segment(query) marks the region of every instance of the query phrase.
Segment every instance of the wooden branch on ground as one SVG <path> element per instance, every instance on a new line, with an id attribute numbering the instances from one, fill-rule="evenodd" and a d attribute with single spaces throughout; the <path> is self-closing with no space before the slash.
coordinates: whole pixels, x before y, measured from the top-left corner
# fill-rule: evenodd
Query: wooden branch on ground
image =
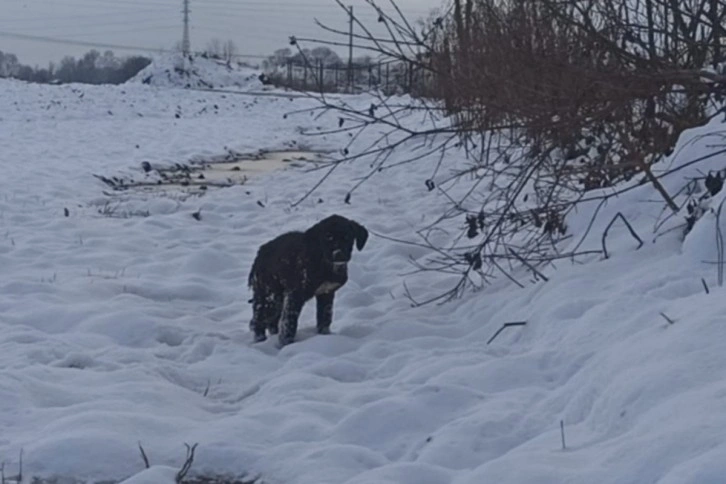
<path id="1" fill-rule="evenodd" d="M 637 240 L 639 244 L 636 250 L 641 248 L 644 243 L 642 239 L 636 233 L 631 225 L 627 220 L 625 216 L 619 211 L 613 218 L 606 228 L 603 234 L 602 239 L 602 245 L 604 257 L 608 260 L 609 256 L 606 246 L 606 238 L 609 230 L 618 218 L 622 219 L 632 236 Z"/>
<path id="2" fill-rule="evenodd" d="M 186 451 L 186 458 L 181 468 L 177 474 L 175 479 L 177 484 L 181 484 L 192 466 L 194 460 L 195 452 L 198 442 L 191 446 L 185 443 Z"/>
<path id="3" fill-rule="evenodd" d="M 140 441 L 139 440 L 138 445 L 146 470 L 150 468 L 150 463 L 148 457 L 145 452 L 144 448 L 142 446 Z"/>
<path id="4" fill-rule="evenodd" d="M 520 326 L 524 326 L 528 323 L 525 321 L 520 321 L 516 322 L 512 322 L 504 323 L 500 329 L 487 341 L 487 345 L 488 345 L 493 342 L 496 337 L 505 329 L 511 327 Z"/>

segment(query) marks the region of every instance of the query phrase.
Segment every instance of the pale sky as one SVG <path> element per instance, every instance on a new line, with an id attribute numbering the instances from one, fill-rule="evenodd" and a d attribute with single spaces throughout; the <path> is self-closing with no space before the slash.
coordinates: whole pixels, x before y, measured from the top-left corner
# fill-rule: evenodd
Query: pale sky
<path id="1" fill-rule="evenodd" d="M 0 0 L 0 51 L 16 54 L 22 64 L 45 66 L 49 61 L 58 62 L 65 55 L 80 56 L 98 44 L 106 44 L 154 49 L 171 49 L 182 37 L 182 0 Z M 334 0 L 190 0 L 191 42 L 193 51 L 203 50 L 210 39 L 233 40 L 241 54 L 268 55 L 278 48 L 286 47 L 289 35 L 346 41 L 342 38 L 327 36 L 314 23 L 315 17 L 331 26 L 344 30 L 348 28 L 346 15 Z M 424 17 L 433 9 L 445 4 L 446 0 L 398 0 L 397 4 L 410 20 Z M 375 12 L 362 0 L 346 0 L 344 4 L 353 6 L 356 16 L 375 29 L 379 26 Z M 117 55 L 145 52 L 112 48 Z M 390 7 L 390 0 L 378 0 L 381 6 Z M 84 42 L 90 45 L 73 45 L 72 42 Z M 102 45 L 97 45 L 99 51 L 108 50 Z"/>

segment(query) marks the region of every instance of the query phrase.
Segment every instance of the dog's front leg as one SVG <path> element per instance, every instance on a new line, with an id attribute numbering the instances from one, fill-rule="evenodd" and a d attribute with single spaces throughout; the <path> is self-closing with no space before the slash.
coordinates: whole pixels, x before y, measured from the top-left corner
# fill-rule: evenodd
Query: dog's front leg
<path id="1" fill-rule="evenodd" d="M 334 297 L 334 292 L 329 292 L 331 293 L 321 294 L 316 296 L 317 310 L 317 330 L 319 334 L 330 334 L 330 328 L 332 321 Z"/>
<path id="2" fill-rule="evenodd" d="M 285 295 L 280 323 L 279 342 L 281 347 L 294 342 L 297 329 L 299 316 L 305 301 L 306 300 L 294 291 Z"/>

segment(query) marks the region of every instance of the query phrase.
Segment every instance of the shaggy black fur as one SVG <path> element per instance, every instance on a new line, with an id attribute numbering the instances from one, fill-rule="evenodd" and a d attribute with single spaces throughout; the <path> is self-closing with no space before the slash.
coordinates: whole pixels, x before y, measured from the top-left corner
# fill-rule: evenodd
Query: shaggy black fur
<path id="1" fill-rule="evenodd" d="M 368 238 L 368 232 L 362 225 L 338 215 L 331 215 L 304 232 L 289 232 L 278 237 L 260 247 L 249 276 L 249 285 L 253 291 L 253 316 L 249 326 L 255 335 L 255 342 L 265 341 L 267 329 L 272 334 L 279 333 L 279 343 L 284 346 L 294 341 L 297 329 L 299 315 L 305 302 L 315 296 L 317 304 L 317 329 L 320 334 L 329 334 L 330 329 L 335 291 L 347 282 L 347 264 L 350 260 L 354 241 L 358 250 L 362 250 Z"/>

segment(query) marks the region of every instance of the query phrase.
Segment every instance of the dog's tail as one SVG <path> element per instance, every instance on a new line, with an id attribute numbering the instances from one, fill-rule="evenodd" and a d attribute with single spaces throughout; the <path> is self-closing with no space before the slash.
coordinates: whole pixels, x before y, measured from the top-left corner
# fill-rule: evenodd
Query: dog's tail
<path id="1" fill-rule="evenodd" d="M 248 287 L 253 288 L 255 284 L 256 280 L 256 262 L 252 267 L 249 274 L 248 279 Z"/>
<path id="2" fill-rule="evenodd" d="M 248 288 L 250 288 L 254 290 L 254 288 L 256 281 L 256 264 L 253 264 L 253 266 L 250 271 L 250 273 L 248 277 Z M 248 303 L 252 303 L 254 299 L 250 299 L 249 298 Z"/>

